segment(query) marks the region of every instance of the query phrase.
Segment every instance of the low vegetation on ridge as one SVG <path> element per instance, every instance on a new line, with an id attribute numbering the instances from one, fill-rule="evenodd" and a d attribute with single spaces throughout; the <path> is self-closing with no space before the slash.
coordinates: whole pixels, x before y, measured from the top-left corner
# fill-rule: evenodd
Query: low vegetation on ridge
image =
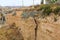
<path id="1" fill-rule="evenodd" d="M 43 4 L 41 5 L 35 6 L 34 11 L 32 8 L 31 11 L 28 12 L 28 10 L 23 12 L 22 14 L 22 18 L 35 17 L 39 18 L 41 17 L 45 18 L 44 17 L 48 16 L 53 13 L 55 16 L 56 18 L 58 14 L 59 17 L 60 13 L 60 5 L 54 4 L 44 4 L 46 5 Z M 32 10 L 33 10 L 33 11 L 32 12 Z"/>

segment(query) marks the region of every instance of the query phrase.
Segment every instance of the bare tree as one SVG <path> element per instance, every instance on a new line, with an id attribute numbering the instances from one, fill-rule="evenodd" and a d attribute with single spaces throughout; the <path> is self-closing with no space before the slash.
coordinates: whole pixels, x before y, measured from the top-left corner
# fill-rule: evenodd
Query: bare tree
<path id="1" fill-rule="evenodd" d="M 24 4 L 23 0 L 22 1 L 22 6 L 24 6 Z"/>
<path id="2" fill-rule="evenodd" d="M 34 0 L 33 0 L 33 4 L 32 8 L 34 8 Z"/>

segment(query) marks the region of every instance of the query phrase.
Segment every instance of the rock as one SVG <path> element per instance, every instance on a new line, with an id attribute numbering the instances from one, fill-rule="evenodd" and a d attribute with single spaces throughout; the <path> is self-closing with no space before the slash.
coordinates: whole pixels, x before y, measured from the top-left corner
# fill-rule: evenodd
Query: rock
<path id="1" fill-rule="evenodd" d="M 13 23 L 12 25 L 10 25 L 6 27 L 7 26 L 0 28 L 0 40 L 24 40 L 24 39 L 22 35 L 18 29 Z"/>
<path id="2" fill-rule="evenodd" d="M 37 40 L 60 40 L 60 37 L 59 36 L 60 36 L 60 23 L 59 23 L 60 21 L 58 19 L 57 22 L 52 21 L 53 20 L 51 16 L 50 17 L 47 17 L 47 19 L 45 19 L 42 21 L 42 19 L 38 20 L 39 23 L 38 24 L 39 27 L 38 27 L 38 32 L 37 33 L 38 36 L 37 36 Z M 49 18 L 51 18 L 49 19 Z M 58 22 L 59 21 L 59 22 Z"/>
<path id="3" fill-rule="evenodd" d="M 22 11 L 16 11 L 16 15 L 14 16 L 13 16 L 10 14 L 9 13 L 6 17 L 6 24 L 11 25 L 13 23 L 17 24 L 16 25 L 20 30 L 24 38 L 24 40 L 34 40 L 35 38 L 35 23 L 33 18 L 31 17 L 30 17 L 27 19 L 25 19 L 21 18 Z M 8 17 L 8 15 L 9 15 L 9 16 Z"/>
<path id="4" fill-rule="evenodd" d="M 35 23 L 33 19 L 34 18 L 29 17 L 31 18 L 29 18 L 25 20 L 20 19 L 23 21 L 19 22 L 22 24 L 20 24 L 22 33 L 24 37 L 24 40 L 35 40 L 35 26 L 36 28 Z"/>

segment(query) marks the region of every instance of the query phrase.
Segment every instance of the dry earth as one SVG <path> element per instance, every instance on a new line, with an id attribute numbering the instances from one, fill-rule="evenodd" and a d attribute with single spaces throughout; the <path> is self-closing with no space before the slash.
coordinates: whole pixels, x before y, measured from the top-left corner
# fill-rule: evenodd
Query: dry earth
<path id="1" fill-rule="evenodd" d="M 0 29 L 0 40 L 35 40 L 35 28 L 36 28 L 36 24 L 33 18 L 31 17 L 28 18 L 28 19 L 25 20 L 21 18 L 21 15 L 24 12 L 20 10 L 20 11 L 18 10 L 18 11 L 16 11 L 16 15 L 8 14 L 5 17 L 6 18 L 6 21 L 5 24 L 7 26 L 3 27 Z M 60 40 L 60 16 L 59 17 L 57 17 L 58 20 L 56 22 L 54 22 L 54 15 L 51 15 L 43 19 L 42 18 L 36 19 L 37 20 L 37 24 L 38 24 L 38 29 L 37 29 L 37 37 L 36 38 L 37 38 L 37 40 Z M 11 28 L 11 26 L 13 23 L 15 23 L 15 26 L 12 26 L 12 28 Z M 13 37 L 15 37 L 16 39 L 12 39 L 12 35 L 13 35 Z M 19 29 L 13 28 L 13 27 L 17 27 Z M 18 33 L 18 30 L 19 30 L 19 33 Z M 10 35 L 10 33 L 12 34 Z M 5 36 L 6 34 L 7 36 Z M 21 39 L 18 38 L 21 38 Z M 20 34 L 18 35 L 18 34 Z M 21 36 L 21 35 L 23 35 Z M 18 36 L 16 37 L 16 36 Z M 13 28 L 13 29 L 12 28 Z M 6 33 L 7 32 L 7 33 Z M 11 37 L 10 37 L 11 36 Z"/>

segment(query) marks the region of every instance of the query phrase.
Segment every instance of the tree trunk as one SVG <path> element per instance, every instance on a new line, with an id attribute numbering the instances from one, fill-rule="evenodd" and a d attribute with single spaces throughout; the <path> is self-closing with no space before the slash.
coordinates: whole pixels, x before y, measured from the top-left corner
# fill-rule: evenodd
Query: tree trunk
<path id="1" fill-rule="evenodd" d="M 44 0 L 41 0 L 41 4 L 44 4 Z"/>
<path id="2" fill-rule="evenodd" d="M 23 0 L 22 1 L 22 6 L 23 8 L 24 4 Z"/>

